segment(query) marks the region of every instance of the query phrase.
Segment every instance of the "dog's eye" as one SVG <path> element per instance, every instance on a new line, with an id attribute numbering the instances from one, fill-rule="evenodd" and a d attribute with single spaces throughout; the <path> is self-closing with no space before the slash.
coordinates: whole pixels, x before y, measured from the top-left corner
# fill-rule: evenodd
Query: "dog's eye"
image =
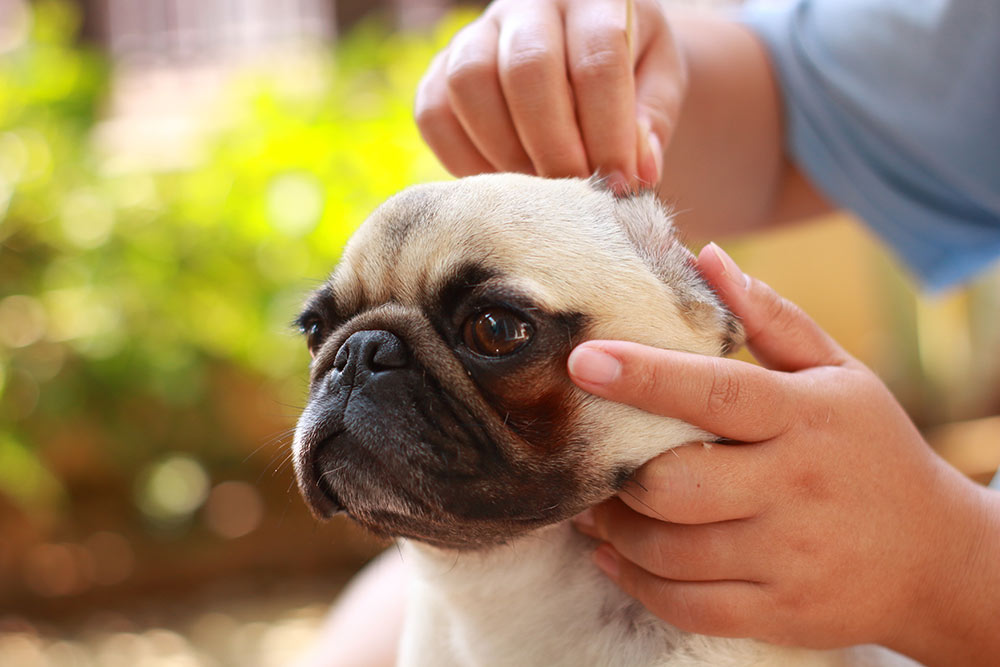
<path id="1" fill-rule="evenodd" d="M 532 326 L 515 313 L 505 308 L 496 307 L 478 312 L 467 320 L 463 327 L 463 337 L 465 345 L 472 351 L 483 356 L 502 357 L 514 353 L 530 340 L 534 332 Z"/>
<path id="2" fill-rule="evenodd" d="M 323 322 L 318 318 L 312 318 L 305 321 L 300 324 L 300 331 L 306 338 L 307 344 L 310 354 L 314 357 L 324 337 L 325 332 Z"/>

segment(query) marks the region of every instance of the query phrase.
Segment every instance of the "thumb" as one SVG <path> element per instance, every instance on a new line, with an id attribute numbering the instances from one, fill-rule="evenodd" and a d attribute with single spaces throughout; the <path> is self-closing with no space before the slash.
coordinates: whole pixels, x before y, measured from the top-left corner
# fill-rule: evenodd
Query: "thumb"
<path id="1" fill-rule="evenodd" d="M 814 322 L 801 308 L 781 296 L 762 281 L 746 276 L 723 250 L 713 242 L 701 249 L 697 262 L 698 268 L 733 313 L 741 319 L 746 333 L 747 346 L 756 358 L 768 369 L 792 372 L 818 366 L 841 366 L 853 362 L 852 357 Z"/>

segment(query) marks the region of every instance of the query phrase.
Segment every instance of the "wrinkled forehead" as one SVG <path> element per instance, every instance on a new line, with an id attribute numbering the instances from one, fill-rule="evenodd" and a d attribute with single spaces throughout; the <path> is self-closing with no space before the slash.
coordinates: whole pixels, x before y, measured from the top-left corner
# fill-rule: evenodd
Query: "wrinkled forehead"
<path id="1" fill-rule="evenodd" d="M 392 302 L 416 306 L 437 298 L 456 283 L 470 284 L 490 280 L 517 280 L 532 287 L 533 296 L 555 311 L 577 305 L 560 302 L 581 295 L 580 290 L 565 290 L 566 283 L 585 284 L 594 281 L 594 267 L 620 263 L 627 242 L 614 221 L 609 198 L 580 181 L 548 181 L 504 176 L 421 186 L 406 190 L 379 207 L 352 238 L 330 285 L 338 296 L 356 306 Z M 610 252 L 606 262 L 596 255 L 602 247 Z"/>

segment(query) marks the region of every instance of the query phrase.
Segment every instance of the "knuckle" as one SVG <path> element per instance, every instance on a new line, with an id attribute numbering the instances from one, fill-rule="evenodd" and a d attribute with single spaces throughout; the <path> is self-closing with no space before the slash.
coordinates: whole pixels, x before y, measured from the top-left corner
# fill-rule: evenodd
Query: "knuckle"
<path id="1" fill-rule="evenodd" d="M 496 62 L 488 60 L 461 59 L 454 61 L 449 61 L 446 73 L 446 80 L 449 90 L 453 93 L 460 93 L 481 91 L 484 85 L 495 79 L 497 74 Z"/>
<path id="2" fill-rule="evenodd" d="M 786 322 L 798 319 L 801 315 L 800 308 L 792 302 L 782 297 L 768 285 L 756 279 L 752 279 L 752 288 L 760 293 L 764 303 L 764 310 L 767 322 Z"/>
<path id="3" fill-rule="evenodd" d="M 822 471 L 807 467 L 789 473 L 787 483 L 791 498 L 806 498 L 812 501 L 820 501 L 831 497 L 832 495 L 826 476 Z M 815 551 L 815 545 L 801 538 L 793 543 L 792 548 L 794 552 L 809 555 Z"/>
<path id="4" fill-rule="evenodd" d="M 734 374 L 723 369 L 720 363 L 715 363 L 712 381 L 707 399 L 706 409 L 709 414 L 718 415 L 723 415 L 733 410 L 734 406 L 740 398 L 741 390 L 740 381 Z"/>
<path id="5" fill-rule="evenodd" d="M 527 47 L 514 51 L 510 56 L 504 67 L 507 78 L 513 86 L 521 86 L 537 88 L 547 84 L 553 77 L 557 70 L 555 55 L 543 47 Z"/>
<path id="6" fill-rule="evenodd" d="M 586 53 L 570 64 L 570 74 L 573 81 L 578 84 L 585 85 L 599 85 L 628 76 L 630 66 L 624 49 L 606 47 Z"/>
<path id="7" fill-rule="evenodd" d="M 801 587 L 797 586 L 785 586 L 776 592 L 774 602 L 776 608 L 776 612 L 783 616 L 790 618 L 798 618 L 807 613 L 812 604 L 811 598 L 808 592 Z"/>
<path id="8" fill-rule="evenodd" d="M 630 384 L 635 392 L 636 397 L 654 398 L 662 394 L 665 381 L 664 374 L 656 364 L 642 364 L 638 371 L 630 380 Z"/>
<path id="9" fill-rule="evenodd" d="M 449 108 L 446 104 L 429 100 L 418 95 L 414 107 L 414 117 L 416 122 L 419 127 L 426 131 L 445 127 L 449 124 L 451 116 L 451 112 Z"/>

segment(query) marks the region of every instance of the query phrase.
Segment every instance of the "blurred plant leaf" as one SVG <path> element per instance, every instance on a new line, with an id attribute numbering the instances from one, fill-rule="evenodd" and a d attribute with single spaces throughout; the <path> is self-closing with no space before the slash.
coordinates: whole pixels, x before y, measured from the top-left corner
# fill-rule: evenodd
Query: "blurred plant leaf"
<path id="1" fill-rule="evenodd" d="M 30 37 L 0 58 L 0 299 L 18 294 L 44 306 L 46 365 L 28 347 L 0 349 L 5 386 L 0 395 L 0 441 L 10 466 L 0 477 L 0 492 L 30 503 L 41 497 L 24 480 L 41 479 L 54 421 L 81 419 L 99 429 L 101 442 L 125 479 L 174 450 L 197 452 L 207 466 L 243 453 L 218 417 L 216 377 L 229 377 L 219 369 L 232 368 L 278 387 L 302 387 L 307 360 L 304 347 L 288 326 L 306 293 L 328 275 L 350 233 L 382 199 L 411 183 L 446 176 L 421 141 L 412 120 L 412 95 L 428 61 L 470 14 L 456 13 L 431 34 L 391 33 L 377 22 L 367 22 L 307 67 L 244 72 L 222 93 L 215 117 L 207 119 L 200 160 L 182 169 L 118 169 L 91 138 L 108 92 L 110 67 L 103 57 L 73 43 L 79 18 L 71 4 L 49 1 L 34 3 Z M 294 405 L 298 396 L 281 397 Z"/>

